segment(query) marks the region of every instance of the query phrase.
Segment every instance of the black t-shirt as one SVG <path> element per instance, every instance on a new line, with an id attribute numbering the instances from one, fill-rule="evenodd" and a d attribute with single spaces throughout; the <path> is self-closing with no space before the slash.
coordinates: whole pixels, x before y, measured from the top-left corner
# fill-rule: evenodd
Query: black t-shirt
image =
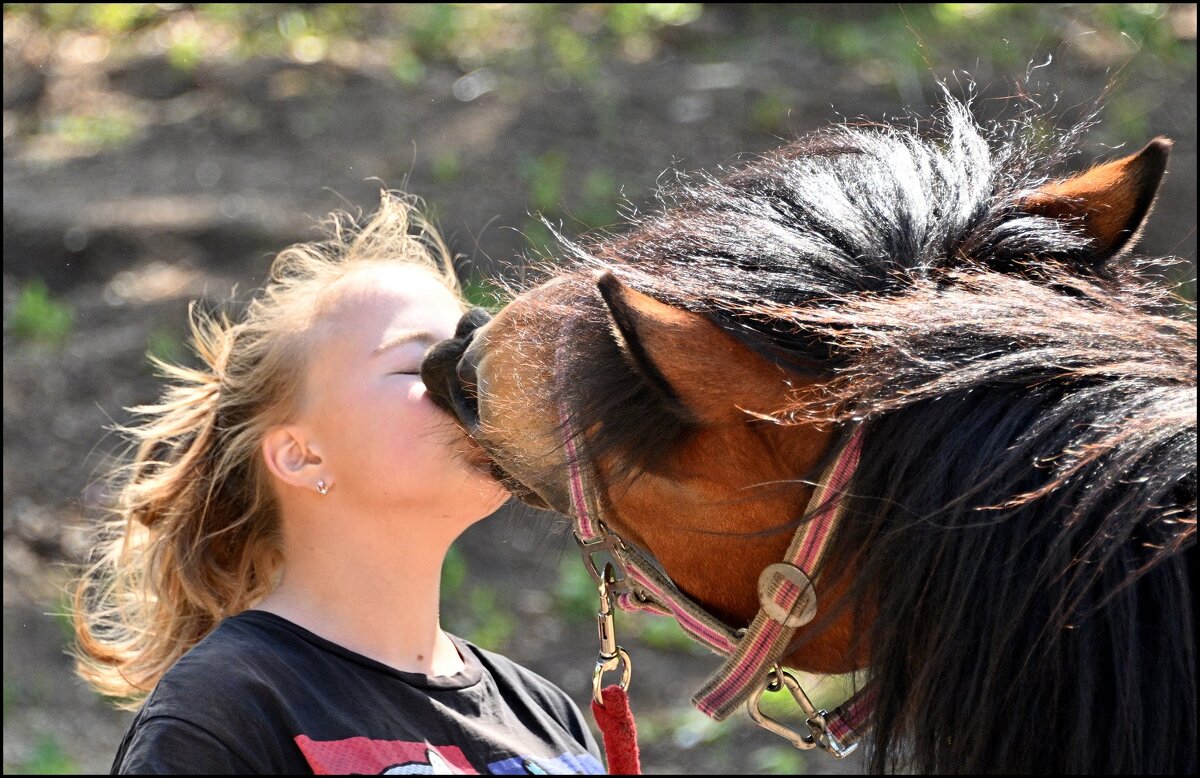
<path id="1" fill-rule="evenodd" d="M 560 688 L 508 659 L 452 636 L 466 666 L 457 675 L 434 677 L 400 671 L 332 643 L 279 616 L 261 611 L 248 611 L 225 620 L 164 675 L 131 724 L 113 762 L 112 773 L 268 774 L 488 774 L 597 774 L 605 772 L 597 746 L 577 706 Z"/>

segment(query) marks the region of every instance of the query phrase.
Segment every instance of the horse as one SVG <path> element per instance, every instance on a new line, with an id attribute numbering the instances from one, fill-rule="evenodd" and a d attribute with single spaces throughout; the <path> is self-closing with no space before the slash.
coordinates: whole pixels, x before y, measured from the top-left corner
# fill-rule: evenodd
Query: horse
<path id="1" fill-rule="evenodd" d="M 787 667 L 816 674 L 860 673 L 871 692 L 867 762 L 872 772 L 1121 773 L 1196 772 L 1196 650 L 1191 577 L 1196 519 L 1196 325 L 1190 313 L 1131 251 L 1156 199 L 1172 143 L 1157 137 L 1133 155 L 1074 169 L 1081 128 L 1047 136 L 1032 119 L 1018 127 L 977 121 L 968 105 L 949 100 L 931 124 L 844 124 L 817 131 L 716 175 L 685 175 L 627 230 L 564 244 L 565 261 L 549 279 L 519 293 L 493 318 L 476 310 L 464 316 L 455 337 L 427 351 L 421 372 L 430 397 L 470 433 L 471 455 L 525 503 L 574 513 L 572 468 L 585 474 L 593 503 L 622 545 L 654 559 L 670 582 L 738 638 L 761 612 L 760 579 L 830 500 L 841 516 L 818 563 L 803 572 L 816 606 L 781 646 L 774 684 Z M 811 504 L 821 475 L 853 443 L 857 463 L 820 506 Z"/>

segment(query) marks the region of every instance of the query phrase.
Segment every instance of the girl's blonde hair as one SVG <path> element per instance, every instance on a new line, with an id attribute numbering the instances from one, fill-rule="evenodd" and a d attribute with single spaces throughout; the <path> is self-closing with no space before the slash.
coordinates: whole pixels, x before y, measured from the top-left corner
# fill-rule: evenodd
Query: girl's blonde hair
<path id="1" fill-rule="evenodd" d="M 94 688 L 128 710 L 137 707 L 167 669 L 225 618 L 251 607 L 273 588 L 282 562 L 278 510 L 260 450 L 265 432 L 292 413 L 306 370 L 314 325 L 328 306 L 318 306 L 322 291 L 352 270 L 369 265 L 392 264 L 423 267 L 457 295 L 460 291 L 444 242 L 415 209 L 413 198 L 384 190 L 379 210 L 363 225 L 343 213 L 329 217 L 327 240 L 291 246 L 275 257 L 268 281 L 237 323 L 189 308 L 192 345 L 203 364 L 194 369 L 152 359 L 168 383 L 158 404 L 130 408 L 142 421 L 121 429 L 137 452 L 133 461 L 114 472 L 116 501 L 85 569 L 73 588 L 76 670 Z"/>

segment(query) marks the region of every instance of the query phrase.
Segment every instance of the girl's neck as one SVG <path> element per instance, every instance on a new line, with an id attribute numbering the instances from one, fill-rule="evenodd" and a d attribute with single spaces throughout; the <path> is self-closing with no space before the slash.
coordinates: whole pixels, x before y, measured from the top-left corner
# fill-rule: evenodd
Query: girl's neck
<path id="1" fill-rule="evenodd" d="M 440 628 L 440 571 L 450 541 L 416 537 L 382 539 L 378 532 L 359 532 L 362 526 L 346 520 L 337 524 L 318 522 L 316 531 L 286 533 L 283 576 L 279 586 L 256 607 L 281 616 L 337 644 L 399 670 L 434 676 L 455 674 L 464 667 L 454 644 Z M 396 522 L 392 526 L 422 526 L 418 523 Z"/>

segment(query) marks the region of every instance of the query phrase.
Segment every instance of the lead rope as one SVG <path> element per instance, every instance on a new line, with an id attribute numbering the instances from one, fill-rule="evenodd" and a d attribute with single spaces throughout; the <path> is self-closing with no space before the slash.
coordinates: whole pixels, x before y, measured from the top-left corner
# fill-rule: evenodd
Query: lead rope
<path id="1" fill-rule="evenodd" d="M 616 642 L 614 626 L 612 593 L 608 587 L 615 582 L 613 568 L 610 562 L 605 568 L 598 585 L 600 609 L 597 615 L 601 648 L 593 677 L 593 697 L 590 708 L 602 734 L 609 774 L 640 775 L 641 771 L 636 726 L 629 703 L 627 691 L 631 675 L 631 661 L 628 654 Z M 604 671 L 618 669 L 623 664 L 622 682 L 600 689 Z"/>
<path id="2" fill-rule="evenodd" d="M 631 677 L 631 660 L 627 652 L 616 643 L 612 586 L 616 581 L 612 563 L 606 563 L 602 572 L 596 571 L 591 556 L 585 552 L 584 557 L 590 571 L 597 582 L 600 605 L 597 614 L 598 631 L 601 647 L 593 675 L 592 712 L 602 737 L 609 774 L 640 775 L 641 771 L 636 726 L 629 703 L 627 690 Z M 565 439 L 567 462 L 570 469 L 571 500 L 576 514 L 576 524 L 590 537 L 585 538 L 577 531 L 576 536 L 581 546 L 593 539 L 590 513 L 579 467 L 573 438 L 569 433 Z M 621 683 L 601 688 L 604 672 L 623 668 Z M 567 422 L 565 413 L 560 407 L 560 417 L 565 429 Z"/>
<path id="3" fill-rule="evenodd" d="M 593 699 L 591 706 L 594 717 L 602 733 L 609 774 L 620 775 L 641 775 L 641 770 L 636 728 L 626 691 L 618 685 L 612 684 L 602 690 L 603 703 L 599 704 Z"/>

